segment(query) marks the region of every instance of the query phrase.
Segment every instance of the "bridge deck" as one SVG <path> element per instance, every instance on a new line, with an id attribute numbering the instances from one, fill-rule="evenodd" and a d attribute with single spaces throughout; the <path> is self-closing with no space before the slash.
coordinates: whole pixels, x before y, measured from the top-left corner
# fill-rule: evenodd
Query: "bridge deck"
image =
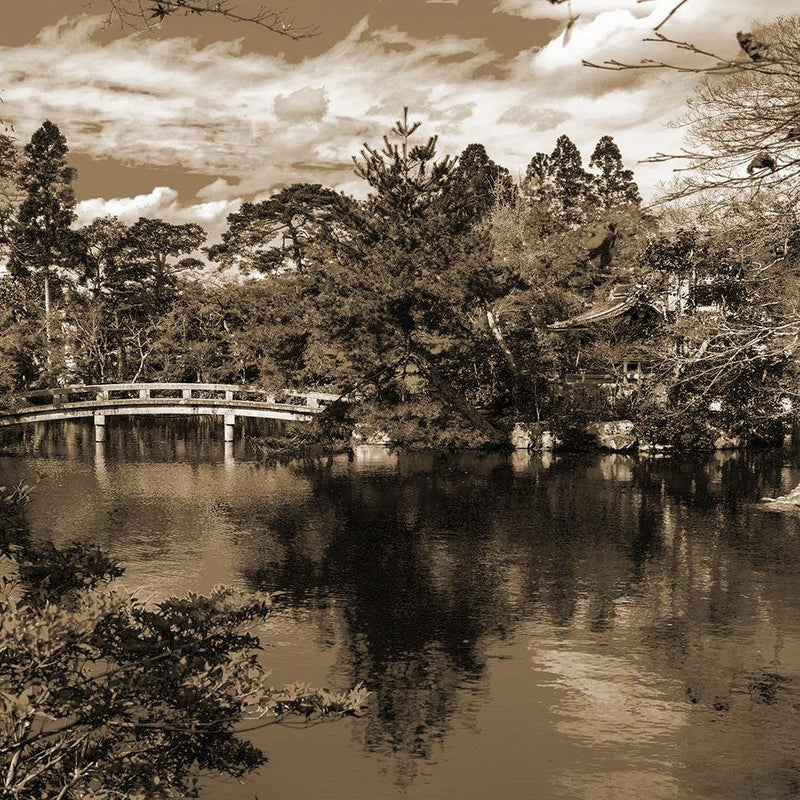
<path id="1" fill-rule="evenodd" d="M 38 422 L 93 417 L 96 425 L 103 425 L 106 416 L 131 415 L 209 415 L 225 417 L 226 425 L 232 425 L 236 416 L 295 421 L 308 421 L 323 410 L 326 405 L 344 399 L 335 394 L 284 390 L 275 393 L 251 387 L 225 384 L 160 384 L 124 384 L 78 385 L 25 392 L 23 395 L 30 405 L 0 413 L 0 427 Z"/>

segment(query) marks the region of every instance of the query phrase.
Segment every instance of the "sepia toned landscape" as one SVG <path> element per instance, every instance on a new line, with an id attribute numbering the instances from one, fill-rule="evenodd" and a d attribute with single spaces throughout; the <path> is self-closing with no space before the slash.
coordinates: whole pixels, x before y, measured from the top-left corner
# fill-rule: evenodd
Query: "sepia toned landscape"
<path id="1" fill-rule="evenodd" d="M 237 0 L 14 0 L 4 12 L 0 57 L 0 796 L 20 800 L 264 799 L 788 800 L 800 796 L 800 421 L 800 7 L 788 0 L 763 8 L 714 0 L 297 0 L 290 9 Z"/>

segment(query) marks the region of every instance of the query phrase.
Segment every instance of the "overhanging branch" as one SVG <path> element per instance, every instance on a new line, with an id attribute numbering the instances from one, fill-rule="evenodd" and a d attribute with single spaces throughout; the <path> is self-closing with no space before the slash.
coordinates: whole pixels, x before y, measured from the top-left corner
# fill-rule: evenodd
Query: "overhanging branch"
<path id="1" fill-rule="evenodd" d="M 171 16 L 204 16 L 211 15 L 223 18 L 230 22 L 251 24 L 296 41 L 318 35 L 318 29 L 312 25 L 299 25 L 286 9 L 276 9 L 259 6 L 255 11 L 247 13 L 228 0 L 88 0 L 87 7 L 101 2 L 108 7 L 108 24 L 117 23 L 125 27 L 140 28 L 153 28 Z"/>

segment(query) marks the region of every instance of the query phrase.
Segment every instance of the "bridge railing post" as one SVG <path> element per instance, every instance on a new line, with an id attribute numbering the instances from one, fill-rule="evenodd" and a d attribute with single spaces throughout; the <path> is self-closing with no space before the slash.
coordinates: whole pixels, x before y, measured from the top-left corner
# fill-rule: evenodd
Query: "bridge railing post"
<path id="1" fill-rule="evenodd" d="M 144 387 L 139 389 L 139 398 L 142 399 L 149 399 L 150 395 L 150 391 L 149 388 L 144 388 Z"/>
<path id="2" fill-rule="evenodd" d="M 181 390 L 183 400 L 184 399 L 191 399 L 192 397 L 192 391 L 193 390 L 185 388 Z"/>

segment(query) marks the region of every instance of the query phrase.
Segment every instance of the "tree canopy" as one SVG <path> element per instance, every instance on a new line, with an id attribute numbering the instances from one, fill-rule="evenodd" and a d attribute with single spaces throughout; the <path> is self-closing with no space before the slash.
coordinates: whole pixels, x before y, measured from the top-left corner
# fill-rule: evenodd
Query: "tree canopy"
<path id="1" fill-rule="evenodd" d="M 46 280 L 57 275 L 56 268 L 74 266 L 80 256 L 76 237 L 71 227 L 74 220 L 75 195 L 73 185 L 75 170 L 67 164 L 68 147 L 65 138 L 57 126 L 46 120 L 34 133 L 24 149 L 24 157 L 18 171 L 18 184 L 22 198 L 15 215 L 15 222 L 10 233 L 10 252 L 9 267 L 12 273 Z M 6 151 L 10 156 L 10 149 L 6 144 Z"/>
<path id="2" fill-rule="evenodd" d="M 321 258 L 320 243 L 329 227 L 334 225 L 350 201 L 341 194 L 317 184 L 294 184 L 279 191 L 269 199 L 256 203 L 245 202 L 240 210 L 228 216 L 228 228 L 223 234 L 221 243 L 208 249 L 209 256 L 226 266 L 234 266 L 245 272 L 279 273 L 289 269 L 304 270 L 313 259 Z"/>

